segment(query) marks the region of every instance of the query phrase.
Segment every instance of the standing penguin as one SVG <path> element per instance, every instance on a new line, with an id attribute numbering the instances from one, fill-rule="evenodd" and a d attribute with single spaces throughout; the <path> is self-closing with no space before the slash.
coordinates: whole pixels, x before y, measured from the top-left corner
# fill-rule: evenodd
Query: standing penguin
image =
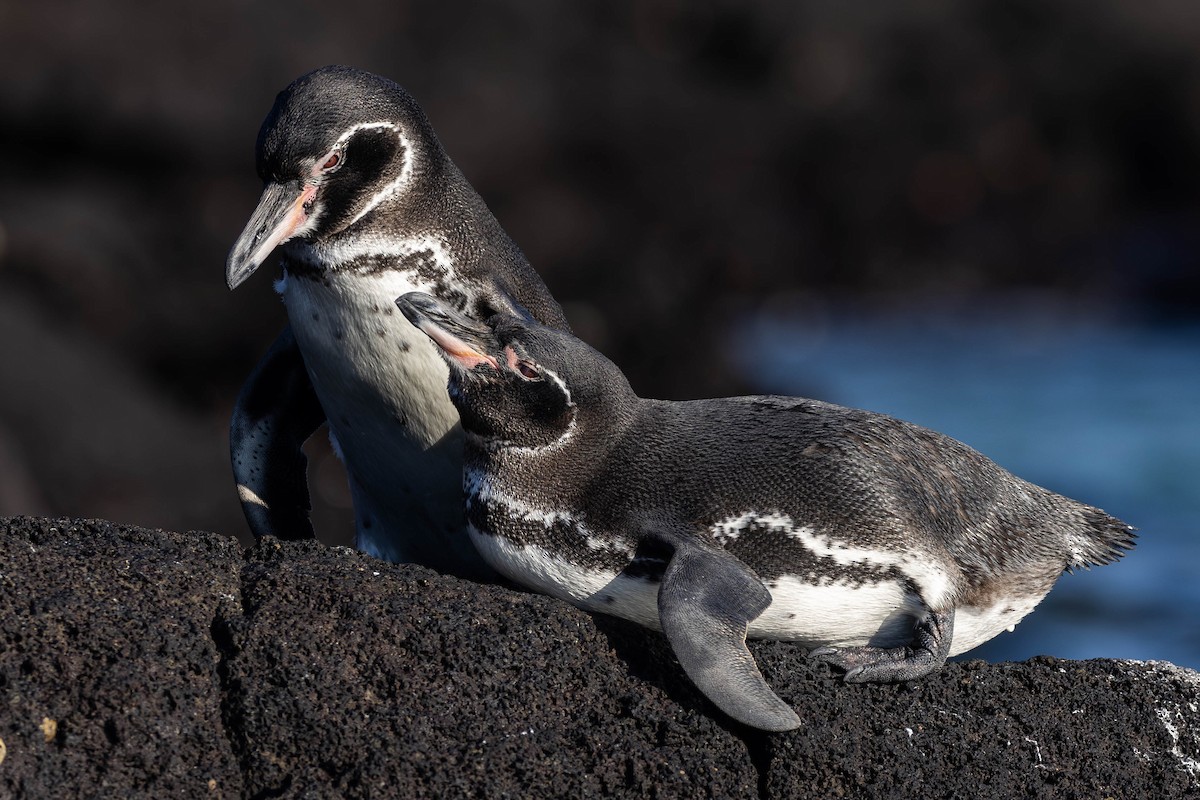
<path id="1" fill-rule="evenodd" d="M 355 508 L 358 548 L 384 559 L 414 562 L 466 577 L 483 578 L 493 575 L 467 539 L 461 499 L 461 437 L 457 413 L 445 395 L 447 367 L 428 340 L 396 313 L 394 297 L 419 288 L 452 307 L 482 317 L 501 311 L 567 330 L 565 317 L 539 277 L 444 151 L 422 110 L 400 86 L 377 75 L 333 65 L 300 77 L 279 94 L 257 137 L 257 170 L 265 185 L 262 198 L 228 257 L 227 282 L 235 289 L 277 249 L 282 250 L 283 276 L 275 285 L 287 308 L 289 324 L 242 388 L 231 422 L 231 455 L 238 492 L 252 532 L 288 539 L 313 537 L 302 443 L 326 420 L 335 449 L 346 466 Z"/>
<path id="2" fill-rule="evenodd" d="M 885 416 L 800 398 L 762 396 L 678 402 L 638 398 L 616 366 L 570 334 L 502 313 L 478 324 L 424 294 L 408 294 L 396 302 L 407 318 L 438 345 L 450 366 L 449 392 L 467 433 L 464 482 L 471 538 L 489 564 L 512 580 L 593 611 L 619 616 L 664 632 L 687 675 L 720 709 L 745 724 L 774 732 L 799 726 L 799 718 L 769 689 L 745 645 L 746 637 L 792 640 L 816 649 L 810 654 L 843 670 L 851 683 L 918 679 L 941 668 L 947 657 L 969 650 L 1021 621 L 1067 570 L 1114 561 L 1134 545 L 1132 528 L 1107 514 L 1019 479 L 951 437 Z"/>

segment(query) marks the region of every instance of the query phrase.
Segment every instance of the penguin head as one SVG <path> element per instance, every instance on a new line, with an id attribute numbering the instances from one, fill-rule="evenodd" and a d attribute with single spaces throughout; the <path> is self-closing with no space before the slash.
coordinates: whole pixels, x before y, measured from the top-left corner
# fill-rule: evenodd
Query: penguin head
<path id="1" fill-rule="evenodd" d="M 398 85 L 379 76 L 349 67 L 327 66 L 304 75 L 280 92 L 258 135 L 256 162 L 265 189 L 249 222 L 231 250 L 227 264 L 227 283 L 233 289 L 252 274 L 276 248 L 292 240 L 322 242 L 348 231 L 368 228 L 382 210 L 414 213 L 412 206 L 428 195 L 419 184 L 437 179 L 446 157 L 426 117 L 411 96 Z"/>
<path id="2" fill-rule="evenodd" d="M 568 333 L 541 325 L 531 319 L 507 314 L 496 314 L 482 323 L 451 310 L 427 294 L 412 292 L 397 299 L 396 304 L 409 320 L 432 340 L 450 366 L 449 394 L 459 412 L 465 430 L 488 448 L 516 447 L 534 450 L 562 444 L 597 414 L 609 419 L 620 416 L 620 410 L 634 395 L 623 373 L 608 359 Z"/>

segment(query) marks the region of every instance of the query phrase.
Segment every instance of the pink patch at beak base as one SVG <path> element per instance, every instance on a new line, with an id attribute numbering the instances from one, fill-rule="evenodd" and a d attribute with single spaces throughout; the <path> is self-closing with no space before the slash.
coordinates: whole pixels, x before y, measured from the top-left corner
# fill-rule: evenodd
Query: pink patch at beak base
<path id="1" fill-rule="evenodd" d="M 418 327 L 428 336 L 449 356 L 453 358 L 466 370 L 470 370 L 481 364 L 487 364 L 494 369 L 498 369 L 498 364 L 495 358 L 477 351 L 464 342 L 430 321 L 423 321 Z"/>
<path id="2" fill-rule="evenodd" d="M 289 211 L 258 249 L 250 258 L 256 263 L 260 263 L 265 260 L 276 247 L 294 236 L 295 232 L 308 220 L 306 206 L 313 198 L 317 191 L 317 186 L 310 184 L 306 184 L 304 189 L 297 197 Z"/>

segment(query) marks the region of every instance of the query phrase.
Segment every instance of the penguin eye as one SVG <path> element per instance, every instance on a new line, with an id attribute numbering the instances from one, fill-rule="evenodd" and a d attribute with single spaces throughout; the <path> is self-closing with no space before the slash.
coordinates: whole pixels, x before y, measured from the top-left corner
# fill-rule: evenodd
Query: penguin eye
<path id="1" fill-rule="evenodd" d="M 517 361 L 516 369 L 523 377 L 529 380 L 541 380 L 541 374 L 533 365 L 526 361 Z"/>
<path id="2" fill-rule="evenodd" d="M 336 169 L 342 163 L 342 154 L 340 150 L 334 150 L 328 154 L 325 160 L 319 169 L 320 172 L 330 172 Z"/>

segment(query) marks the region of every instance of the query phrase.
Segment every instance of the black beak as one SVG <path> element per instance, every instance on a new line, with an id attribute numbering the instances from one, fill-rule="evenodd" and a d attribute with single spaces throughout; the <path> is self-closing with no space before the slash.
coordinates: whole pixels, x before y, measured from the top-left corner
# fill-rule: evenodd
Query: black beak
<path id="1" fill-rule="evenodd" d="M 309 203 L 315 195 L 317 187 L 309 183 L 293 182 L 288 184 L 274 183 L 267 184 L 257 206 L 245 228 L 235 243 L 228 257 L 226 277 L 229 288 L 234 289 L 252 274 L 266 259 L 276 247 L 292 238 L 308 219 Z"/>
<path id="2" fill-rule="evenodd" d="M 444 306 L 431 296 L 420 292 L 411 292 L 400 297 L 395 302 L 407 319 L 430 338 L 450 363 L 469 371 L 484 363 L 498 370 L 498 364 L 495 358 L 488 354 L 488 350 L 497 349 L 492 330 L 488 326 L 475 321 Z"/>

